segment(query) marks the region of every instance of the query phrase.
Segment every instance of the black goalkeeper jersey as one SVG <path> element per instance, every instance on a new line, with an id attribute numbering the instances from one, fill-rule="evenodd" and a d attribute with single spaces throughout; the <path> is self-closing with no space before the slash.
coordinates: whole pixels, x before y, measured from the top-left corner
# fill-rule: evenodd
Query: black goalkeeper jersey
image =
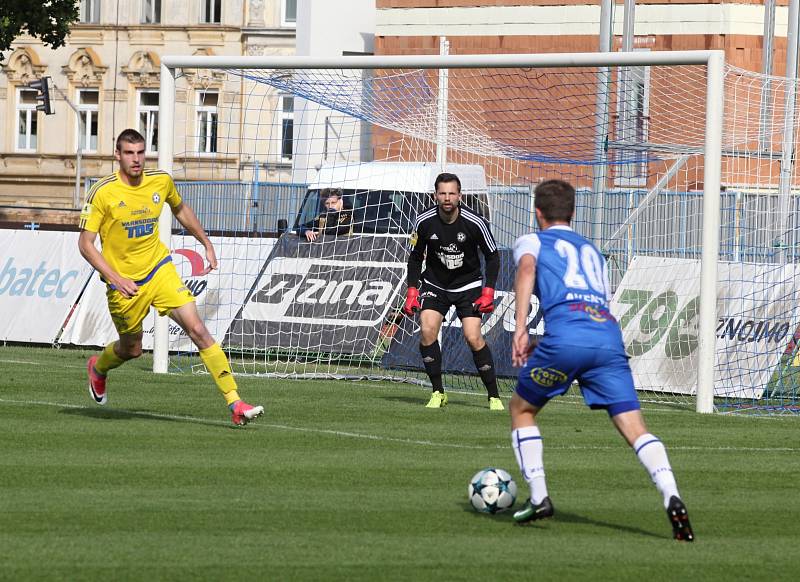
<path id="1" fill-rule="evenodd" d="M 465 206 L 459 205 L 459 217 L 451 224 L 447 224 L 440 218 L 437 205 L 429 208 L 418 215 L 410 242 L 410 251 L 407 283 L 409 287 L 419 287 L 421 280 L 447 291 L 460 291 L 482 286 L 495 288 L 500 262 L 496 244 L 486 221 L 480 216 Z M 486 265 L 486 276 L 484 284 L 478 249 L 484 254 Z M 424 273 L 422 269 L 423 261 L 425 265 Z"/>

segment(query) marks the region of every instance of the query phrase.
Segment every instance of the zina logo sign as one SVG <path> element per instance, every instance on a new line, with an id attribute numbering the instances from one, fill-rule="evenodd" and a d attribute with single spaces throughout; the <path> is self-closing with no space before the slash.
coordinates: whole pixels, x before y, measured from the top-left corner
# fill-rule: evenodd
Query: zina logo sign
<path id="1" fill-rule="evenodd" d="M 275 259 L 270 264 L 273 272 L 263 274 L 242 314 L 243 319 L 321 324 L 326 323 L 348 325 L 374 325 L 382 320 L 398 293 L 405 274 L 405 265 L 394 263 L 349 263 L 338 261 L 321 261 L 312 263 L 308 260 L 286 259 Z"/>
<path id="2" fill-rule="evenodd" d="M 6 294 L 10 296 L 38 296 L 44 298 L 53 296 L 59 298 L 65 297 L 69 294 L 71 285 L 78 276 L 78 270 L 73 270 L 62 272 L 59 268 L 48 269 L 45 261 L 41 262 L 37 268 L 17 267 L 14 262 L 14 258 L 10 257 L 0 271 L 0 296 Z"/>
<path id="3" fill-rule="evenodd" d="M 374 306 L 381 306 L 386 304 L 391 294 L 393 285 L 385 281 L 336 280 L 332 278 L 325 279 L 315 278 L 307 278 L 303 279 L 297 276 L 289 275 L 288 279 L 283 276 L 276 276 L 252 298 L 253 302 L 276 303 L 281 303 L 289 297 L 297 304 L 316 304 L 321 305 L 328 304 L 332 305 L 341 303 L 345 305 Z"/>

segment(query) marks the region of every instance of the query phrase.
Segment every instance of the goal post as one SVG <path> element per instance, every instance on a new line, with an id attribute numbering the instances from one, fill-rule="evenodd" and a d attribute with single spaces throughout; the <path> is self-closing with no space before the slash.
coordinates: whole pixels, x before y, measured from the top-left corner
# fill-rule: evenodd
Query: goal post
<path id="1" fill-rule="evenodd" d="M 160 84 L 159 117 L 163 127 L 171 127 L 174 119 L 175 89 L 175 69 L 167 66 L 162 62 L 160 69 Z M 169 346 L 168 319 L 164 317 L 156 317 L 154 324 L 153 373 L 167 373 L 169 364 Z M 173 131 L 160 131 L 158 137 L 158 167 L 172 175 L 173 171 Z M 172 249 L 172 218 L 170 210 L 165 207 L 159 219 L 159 230 L 161 239 L 168 249 Z"/>
<path id="2" fill-rule="evenodd" d="M 566 128 L 563 135 L 547 135 L 547 128 L 535 128 L 537 116 L 546 117 L 546 102 L 530 106 L 528 121 L 533 127 L 525 136 L 519 119 L 514 117 L 513 106 L 494 111 L 480 110 L 478 106 L 469 116 L 452 113 L 446 116 L 448 128 L 443 132 L 435 120 L 442 120 L 441 111 L 437 117 L 437 103 L 430 112 L 422 98 L 436 100 L 436 92 L 429 92 L 427 72 L 438 70 L 455 70 L 478 71 L 476 78 L 480 77 L 480 71 L 510 71 L 506 79 L 516 93 L 521 101 L 527 104 L 532 97 L 527 94 L 523 81 L 527 79 L 538 82 L 545 88 L 552 86 L 551 79 L 537 79 L 536 72 L 554 69 L 565 72 L 564 90 L 559 95 L 569 103 L 582 103 L 591 97 L 581 92 L 583 85 L 572 83 L 568 71 L 580 69 L 583 76 L 591 75 L 587 71 L 604 67 L 636 67 L 640 68 L 694 66 L 703 70 L 696 78 L 704 77 L 704 119 L 695 136 L 684 144 L 660 144 L 657 149 L 662 150 L 676 149 L 680 155 L 688 154 L 703 158 L 694 168 L 701 176 L 696 183 L 702 183 L 702 220 L 699 259 L 699 304 L 696 315 L 696 356 L 694 408 L 703 414 L 713 412 L 715 399 L 715 361 L 717 314 L 718 262 L 720 254 L 720 205 L 722 170 L 724 94 L 725 76 L 724 52 L 712 51 L 535 54 L 491 55 L 397 56 L 357 56 L 324 58 L 310 57 L 186 56 L 164 56 L 161 60 L 161 78 L 159 108 L 158 162 L 160 168 L 171 173 L 175 171 L 176 133 L 186 131 L 187 121 L 176 118 L 176 103 L 184 103 L 199 110 L 205 106 L 202 96 L 190 104 L 186 96 L 180 96 L 176 80 L 188 76 L 197 85 L 196 71 L 203 70 L 208 72 L 208 86 L 219 87 L 215 103 L 219 107 L 224 107 L 226 103 L 237 113 L 227 121 L 227 127 L 214 125 L 212 130 L 197 129 L 202 135 L 192 137 L 195 143 L 202 139 L 209 140 L 209 131 L 214 132 L 212 140 L 224 141 L 223 130 L 236 134 L 239 145 L 255 143 L 271 124 L 262 119 L 266 101 L 263 96 L 246 105 L 242 104 L 251 94 L 246 94 L 245 84 L 262 83 L 271 89 L 310 102 L 320 103 L 330 110 L 349 116 L 347 122 L 354 126 L 367 123 L 390 136 L 384 145 L 387 156 L 383 158 L 375 155 L 376 145 L 372 143 L 372 160 L 433 160 L 443 134 L 447 136 L 448 162 L 461 163 L 465 173 L 470 165 L 482 165 L 488 168 L 486 160 L 492 159 L 481 193 L 472 198 L 479 206 L 488 196 L 491 201 L 492 218 L 504 223 L 514 222 L 514 227 L 508 229 L 508 240 L 530 229 L 531 221 L 531 176 L 538 175 L 533 171 L 522 172 L 522 166 L 539 168 L 541 172 L 553 172 L 553 168 L 563 167 L 591 185 L 591 178 L 585 170 L 578 170 L 576 160 L 588 167 L 592 164 L 591 154 L 584 159 L 583 150 L 596 151 L 596 144 L 576 145 L 569 141 L 570 128 Z M 342 245 L 342 254 L 329 261 L 330 267 L 352 272 L 352 277 L 338 286 L 329 286 L 320 294 L 327 297 L 350 297 L 354 309 L 365 309 L 372 304 L 365 286 L 363 295 L 356 295 L 357 278 L 371 276 L 369 269 L 378 268 L 367 260 L 370 251 L 353 241 L 364 237 L 354 237 L 346 241 L 337 239 L 336 245 Z M 605 184 L 608 190 L 616 188 L 623 195 L 633 200 L 648 183 L 657 182 L 657 176 L 644 177 L 637 187 L 627 186 L 624 177 L 626 168 L 647 166 L 654 158 L 649 151 L 653 144 L 642 142 L 633 146 L 624 143 L 618 146 L 622 152 L 613 163 L 618 184 Z M 298 340 L 306 331 L 293 335 L 293 329 L 302 329 L 301 316 L 287 316 L 283 322 L 286 326 L 276 333 L 282 334 L 282 340 L 266 350 L 269 354 L 284 353 L 290 346 L 293 354 L 284 358 L 280 365 L 284 367 L 290 358 L 295 362 L 319 362 L 324 349 L 309 344 L 307 339 Z M 168 371 L 170 346 L 168 323 L 166 318 L 155 318 L 153 372 L 162 373 Z M 399 341 L 396 336 L 386 333 L 387 327 L 408 331 L 411 324 L 404 320 L 392 325 L 387 316 L 394 307 L 390 305 L 373 320 L 383 319 L 371 344 L 388 344 Z M 366 165 L 361 161 L 357 164 L 353 162 L 340 162 L 338 167 L 328 168 L 331 184 L 336 182 L 335 176 L 344 175 L 355 165 L 361 164 L 363 174 L 359 178 L 359 186 L 353 188 L 356 197 L 368 180 Z M 373 297 L 389 297 L 390 304 L 399 292 L 403 276 L 395 274 L 392 284 L 384 288 L 376 283 L 369 291 Z M 253 281 L 238 295 L 236 301 L 247 301 L 264 291 L 256 288 L 265 275 L 266 264 L 256 261 L 261 266 Z M 354 322 L 349 328 L 333 334 L 330 341 L 352 345 L 364 343 L 353 330 L 361 324 Z M 217 148 L 198 156 L 194 167 L 212 171 L 221 153 Z M 237 165 L 236 176 L 241 177 L 252 156 L 240 150 L 225 152 Z M 160 230 L 163 241 L 172 249 L 172 220 L 167 209 L 161 218 Z M 630 227 L 618 237 L 617 246 L 625 246 L 648 229 L 644 226 Z M 216 76 L 229 75 L 236 79 L 241 92 L 238 96 L 226 92 L 223 82 Z M 294 110 L 294 119 L 287 116 L 283 125 L 284 139 L 287 131 L 298 133 L 298 111 Z M 392 264 L 404 262 L 398 250 L 387 250 L 394 242 L 369 243 L 380 245 L 381 252 L 393 253 Z M 472 90 L 477 93 L 491 92 L 491 83 L 485 79 L 472 81 Z M 356 86 L 359 80 L 339 71 L 362 71 L 370 84 L 364 88 Z M 548 152 L 573 148 L 577 154 L 564 154 L 570 159 L 554 160 Z M 347 252 L 364 257 L 358 265 L 346 265 L 344 259 Z M 310 245 L 296 261 L 311 261 L 316 251 Z M 449 78 L 449 99 L 459 99 L 452 73 Z M 327 171 L 325 167 L 315 168 L 299 168 L 307 175 L 322 175 Z M 326 159 L 328 154 L 330 120 L 327 116 L 324 120 Z M 616 92 L 616 98 L 627 99 L 626 89 L 618 84 L 608 90 Z M 244 342 L 239 349 L 240 353 L 257 352 L 252 343 Z M 591 191 L 585 188 L 583 194 L 589 201 L 582 212 L 591 214 Z M 392 77 L 369 76 L 378 71 L 400 71 Z M 536 141 L 552 139 L 554 143 L 543 149 L 535 147 Z M 365 146 L 355 144 L 356 138 L 351 136 L 347 146 L 354 151 Z M 617 228 L 613 225 L 606 225 L 604 218 L 599 230 L 607 229 L 611 234 Z M 674 104 L 680 104 L 680 87 L 674 87 Z M 290 275 L 278 265 L 273 272 L 285 278 Z M 271 333 L 268 325 L 246 333 Z M 223 123 L 221 111 L 215 110 L 214 123 Z M 620 278 L 627 268 L 632 257 L 628 256 L 620 270 Z M 461 99 L 467 102 L 470 89 L 466 87 L 461 94 Z M 596 88 L 596 79 L 587 79 L 585 86 Z M 275 248 L 288 244 L 297 245 L 280 238 Z M 337 325 L 347 328 L 346 318 L 339 317 Z M 507 138 L 502 134 L 504 122 L 510 126 Z M 251 124 L 244 118 L 247 114 L 259 118 Z M 213 178 L 224 178 L 229 174 L 220 170 Z M 380 184 L 366 188 L 377 191 L 381 190 Z M 563 138 L 565 146 L 559 146 L 555 140 Z M 397 141 L 390 141 L 395 134 L 402 135 Z M 298 368 L 298 375 L 303 376 L 305 368 Z M 689 315 L 684 323 L 694 325 Z M 299 156 L 295 156 L 292 165 L 297 166 Z M 296 167 L 292 167 L 292 175 L 299 175 Z M 408 223 L 408 215 L 397 219 Z M 315 120 L 318 128 L 323 126 L 323 121 Z M 188 159 L 185 146 L 181 156 Z M 345 158 L 341 153 L 345 148 L 339 148 L 336 153 Z M 612 132 L 608 126 L 605 130 L 607 137 Z M 365 217 L 370 215 L 369 210 L 361 212 Z M 401 214 L 414 211 L 404 208 Z M 521 180 L 522 175 L 528 176 L 527 181 Z M 376 215 L 380 216 L 380 208 L 376 208 Z M 182 166 L 189 167 L 189 163 L 184 161 Z M 309 290 L 308 297 L 315 297 Z M 211 113 L 203 119 L 211 119 Z M 335 138 L 338 132 L 331 130 Z M 598 212 L 602 217 L 608 213 Z M 293 158 L 290 151 L 287 159 Z M 508 179 L 501 178 L 504 172 Z M 322 181 L 317 188 L 322 189 Z M 309 184 L 309 192 L 314 188 Z"/>
<path id="3" fill-rule="evenodd" d="M 697 391 L 696 411 L 702 413 L 713 413 L 714 393 L 714 381 L 716 304 L 717 266 L 719 251 L 722 127 L 724 106 L 723 83 L 724 52 L 710 50 L 706 62 L 707 69 L 706 124 L 704 151 L 705 162 L 704 170 L 703 222 L 700 293 L 700 302 Z"/>

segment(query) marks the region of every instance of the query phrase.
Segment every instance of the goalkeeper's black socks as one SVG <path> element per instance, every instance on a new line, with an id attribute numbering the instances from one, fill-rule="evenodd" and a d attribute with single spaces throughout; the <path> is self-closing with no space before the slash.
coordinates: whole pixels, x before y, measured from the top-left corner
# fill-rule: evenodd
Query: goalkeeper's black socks
<path id="1" fill-rule="evenodd" d="M 420 351 L 427 375 L 428 375 L 432 385 L 432 390 L 444 393 L 442 382 L 442 375 L 441 370 L 442 358 L 440 345 L 438 341 L 426 346 L 420 344 Z"/>
<path id="2" fill-rule="evenodd" d="M 480 350 L 472 352 L 475 365 L 478 372 L 486 388 L 489 398 L 498 398 L 499 394 L 497 385 L 496 374 L 491 351 L 487 343 Z"/>

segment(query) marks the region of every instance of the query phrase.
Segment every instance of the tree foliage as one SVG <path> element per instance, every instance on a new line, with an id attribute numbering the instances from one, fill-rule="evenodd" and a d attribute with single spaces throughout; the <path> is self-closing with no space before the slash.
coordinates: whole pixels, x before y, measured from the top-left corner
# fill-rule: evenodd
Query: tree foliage
<path id="1" fill-rule="evenodd" d="M 72 23 L 79 18 L 78 0 L 1 0 L 0 5 L 0 61 L 3 61 L 3 53 L 9 50 L 15 39 L 24 33 L 41 39 L 44 44 L 57 48 L 64 45 Z"/>

